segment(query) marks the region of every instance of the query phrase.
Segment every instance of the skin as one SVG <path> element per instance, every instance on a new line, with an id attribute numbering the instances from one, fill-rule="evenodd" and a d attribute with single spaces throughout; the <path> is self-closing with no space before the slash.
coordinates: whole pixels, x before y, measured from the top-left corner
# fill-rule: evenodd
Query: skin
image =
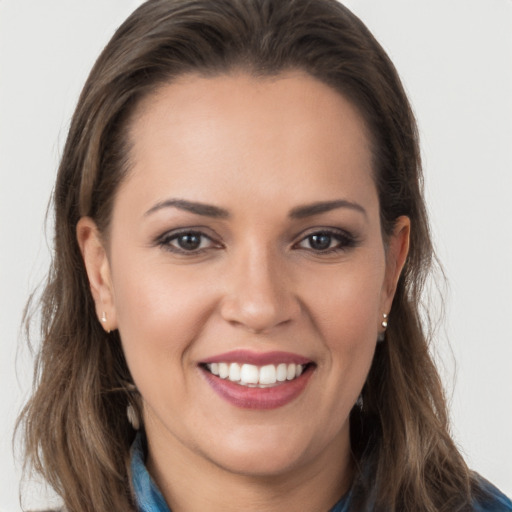
<path id="1" fill-rule="evenodd" d="M 408 248 L 409 220 L 401 216 L 385 246 L 382 238 L 377 191 L 372 176 L 371 152 L 364 122 L 354 107 L 335 90 L 298 71 L 262 80 L 240 73 L 207 78 L 189 75 L 161 88 L 140 105 L 130 127 L 132 169 L 115 199 L 108 244 L 104 247 L 93 220 L 83 217 L 76 228 L 99 318 L 106 312 L 105 329 L 119 329 L 127 362 L 143 399 L 144 422 L 149 444 L 148 467 L 173 511 L 234 510 L 328 510 L 349 488 L 352 475 L 348 418 L 367 377 L 384 313 L 388 313 Z M 210 388 L 198 364 L 209 357 L 239 348 L 256 352 L 285 351 L 306 357 L 316 364 L 305 390 L 289 404 L 270 410 L 241 409 L 226 401 Z M 204 203 L 226 210 L 226 216 L 212 217 L 161 204 L 171 198 Z M 182 228 L 203 232 L 199 251 L 176 252 L 180 242 L 171 235 Z M 340 200 L 356 204 L 296 218 L 289 214 L 301 206 Z M 328 250 L 318 250 L 309 236 L 334 229 Z"/>

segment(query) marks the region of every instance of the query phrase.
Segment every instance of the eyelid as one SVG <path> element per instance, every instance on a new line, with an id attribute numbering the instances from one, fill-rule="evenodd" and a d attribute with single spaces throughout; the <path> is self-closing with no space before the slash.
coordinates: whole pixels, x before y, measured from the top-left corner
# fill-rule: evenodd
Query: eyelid
<path id="1" fill-rule="evenodd" d="M 154 245 L 159 246 L 164 249 L 175 254 L 192 256 L 200 254 L 211 249 L 223 248 L 223 244 L 218 241 L 215 237 L 208 233 L 206 233 L 207 229 L 204 227 L 199 227 L 195 226 L 193 227 L 183 227 L 169 230 L 156 237 L 154 241 Z M 195 250 L 186 250 L 170 244 L 172 242 L 181 236 L 190 234 L 202 237 L 211 241 L 208 247 L 199 248 Z"/>
<path id="2" fill-rule="evenodd" d="M 320 255 L 332 252 L 344 251 L 348 249 L 353 248 L 359 245 L 360 241 L 359 237 L 345 229 L 332 227 L 325 227 L 317 226 L 319 227 L 310 228 L 300 233 L 297 238 L 298 240 L 293 244 L 293 248 L 305 249 Z M 340 241 L 340 246 L 329 248 L 323 251 L 321 250 L 310 249 L 299 246 L 310 237 L 317 234 L 326 234 L 331 236 Z"/>
<path id="3" fill-rule="evenodd" d="M 215 232 L 214 234 L 208 233 L 212 230 L 204 226 L 188 226 L 168 230 L 156 237 L 153 244 L 173 253 L 191 256 L 203 253 L 209 250 L 223 248 L 226 246 L 219 240 L 220 238 Z M 305 230 L 295 237 L 295 241 L 292 245 L 291 249 L 303 249 L 315 253 L 319 255 L 331 252 L 341 252 L 357 246 L 360 242 L 359 237 L 346 229 L 335 227 L 317 226 Z M 210 244 L 206 247 L 190 250 L 182 249 L 176 246 L 172 246 L 170 242 L 185 234 L 191 234 L 199 236 L 209 240 Z M 339 241 L 339 245 L 334 247 L 323 250 L 316 250 L 312 248 L 300 247 L 302 243 L 315 234 L 326 234 L 334 238 Z"/>

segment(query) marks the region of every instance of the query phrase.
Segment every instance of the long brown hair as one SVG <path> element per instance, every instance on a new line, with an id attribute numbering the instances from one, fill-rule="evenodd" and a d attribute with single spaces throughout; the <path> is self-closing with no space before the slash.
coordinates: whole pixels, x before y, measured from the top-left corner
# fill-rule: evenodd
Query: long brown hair
<path id="1" fill-rule="evenodd" d="M 355 406 L 351 414 L 351 443 L 357 467 L 353 488 L 352 510 L 365 510 L 370 503 L 374 510 L 457 511 L 466 509 L 478 487 L 449 435 L 447 412 L 440 379 L 428 351 L 427 335 L 420 319 L 419 305 L 424 285 L 432 266 L 433 252 L 422 192 L 422 180 L 416 123 L 397 73 L 387 55 L 360 20 L 335 0 L 149 0 L 136 10 L 117 31 L 94 66 L 79 99 L 61 160 L 53 199 L 55 220 L 54 258 L 40 303 L 42 344 L 37 360 L 34 394 L 19 419 L 24 428 L 27 461 L 56 489 L 70 512 L 134 510 L 128 460 L 134 433 L 126 419 L 126 404 L 138 405 L 117 332 L 106 334 L 99 324 L 75 233 L 76 225 L 81 216 L 91 216 L 107 239 L 112 206 L 118 186 L 130 168 L 130 148 L 125 134 L 136 106 L 159 87 L 188 72 L 216 75 L 241 69 L 255 76 L 270 76 L 292 69 L 302 70 L 339 91 L 359 109 L 371 135 L 374 160 L 373 173 L 379 197 L 384 241 L 401 214 L 410 217 L 412 228 L 409 255 L 394 298 L 386 340 L 379 344 L 362 394 L 363 407 Z"/>

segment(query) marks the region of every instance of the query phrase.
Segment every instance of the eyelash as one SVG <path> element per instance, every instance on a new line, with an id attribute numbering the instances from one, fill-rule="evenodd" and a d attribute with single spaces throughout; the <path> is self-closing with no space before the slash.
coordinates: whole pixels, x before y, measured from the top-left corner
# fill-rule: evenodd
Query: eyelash
<path id="1" fill-rule="evenodd" d="M 183 230 L 170 232 L 166 233 L 157 239 L 157 245 L 170 252 L 186 255 L 198 255 L 212 248 L 221 248 L 223 244 L 217 243 L 202 231 L 190 229 L 185 229 Z M 184 249 L 184 248 L 172 245 L 172 242 L 186 236 L 197 237 L 200 239 L 200 244 L 199 248 L 190 250 Z M 208 247 L 200 247 L 205 239 L 211 242 Z"/>
<path id="2" fill-rule="evenodd" d="M 349 249 L 357 247 L 360 241 L 352 234 L 346 231 L 337 229 L 330 228 L 328 229 L 318 229 L 310 232 L 301 238 L 299 242 L 294 245 L 294 247 L 300 247 L 301 244 L 309 240 L 311 244 L 312 237 L 324 236 L 329 237 L 330 241 L 329 246 L 333 240 L 337 242 L 334 247 L 327 247 L 326 249 L 316 250 L 312 248 L 303 248 L 313 253 L 320 255 L 327 255 L 346 251 Z"/>
<path id="3" fill-rule="evenodd" d="M 318 255 L 325 255 L 343 252 L 355 247 L 359 244 L 359 240 L 353 235 L 347 231 L 330 228 L 328 229 L 319 229 L 312 231 L 305 235 L 296 243 L 291 247 L 299 249 L 301 248 Z M 202 254 L 212 248 L 216 249 L 223 248 L 222 244 L 217 242 L 200 230 L 188 229 L 184 230 L 169 232 L 162 235 L 156 240 L 156 244 L 165 250 L 173 253 L 191 256 Z M 176 241 L 185 236 L 199 238 L 199 247 L 189 250 L 171 244 Z M 314 237 L 319 237 L 324 236 L 329 238 L 329 248 L 316 250 L 311 247 L 303 247 L 300 245 L 308 241 L 311 243 Z M 207 247 L 200 247 L 206 239 L 210 242 Z M 337 243 L 334 247 L 330 247 L 334 239 Z"/>

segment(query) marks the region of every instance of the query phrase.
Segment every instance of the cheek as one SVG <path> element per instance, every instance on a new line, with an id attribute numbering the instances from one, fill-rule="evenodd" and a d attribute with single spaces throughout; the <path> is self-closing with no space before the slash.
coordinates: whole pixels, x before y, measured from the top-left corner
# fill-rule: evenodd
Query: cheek
<path id="1" fill-rule="evenodd" d="M 116 307 L 121 341 L 126 360 L 136 386 L 143 397 L 146 405 L 160 416 L 186 407 L 189 394 L 192 363 L 189 354 L 204 324 L 208 308 L 199 286 L 184 285 L 175 279 L 171 284 L 169 278 L 139 271 L 137 276 L 133 275 L 118 282 Z"/>
<path id="2" fill-rule="evenodd" d="M 142 258 L 137 259 L 118 258 L 115 262 L 116 273 L 113 277 L 114 297 L 118 327 L 127 363 L 135 379 L 160 379 L 168 383 L 173 382 L 181 366 L 187 363 L 186 358 L 189 349 L 200 332 L 208 318 L 212 305 L 207 293 L 198 280 L 189 275 L 191 271 L 183 269 L 173 272 L 170 266 L 148 262 Z"/>
<path id="3" fill-rule="evenodd" d="M 348 264 L 339 268 L 328 275 L 317 274 L 317 286 L 310 288 L 309 302 L 312 319 L 325 345 L 327 357 L 321 361 L 329 377 L 325 387 L 326 397 L 331 397 L 328 407 L 333 417 L 333 425 L 345 421 L 346 415 L 355 402 L 366 380 L 372 361 L 377 341 L 381 292 L 385 271 L 384 258 L 371 257 L 365 260 L 358 260 L 358 264 Z M 377 248 L 373 254 L 379 255 Z"/>
<path id="4" fill-rule="evenodd" d="M 381 258 L 370 257 L 367 261 L 352 265 L 348 265 L 326 272 L 316 274 L 315 285 L 308 288 L 308 304 L 314 321 L 328 344 L 342 345 L 348 350 L 359 350 L 367 341 L 373 343 L 377 337 L 381 297 L 385 266 Z"/>
<path id="5" fill-rule="evenodd" d="M 120 255 L 113 262 L 114 273 L 113 278 L 114 298 L 116 313 L 120 331 L 129 334 L 137 331 L 139 334 L 164 331 L 168 342 L 173 335 L 182 331 L 192 332 L 191 327 L 197 324 L 205 313 L 205 289 L 200 270 L 183 266 L 173 266 L 163 261 L 161 255 L 146 255 L 146 251 L 139 251 L 143 254 L 135 254 L 133 248 L 128 256 Z"/>

